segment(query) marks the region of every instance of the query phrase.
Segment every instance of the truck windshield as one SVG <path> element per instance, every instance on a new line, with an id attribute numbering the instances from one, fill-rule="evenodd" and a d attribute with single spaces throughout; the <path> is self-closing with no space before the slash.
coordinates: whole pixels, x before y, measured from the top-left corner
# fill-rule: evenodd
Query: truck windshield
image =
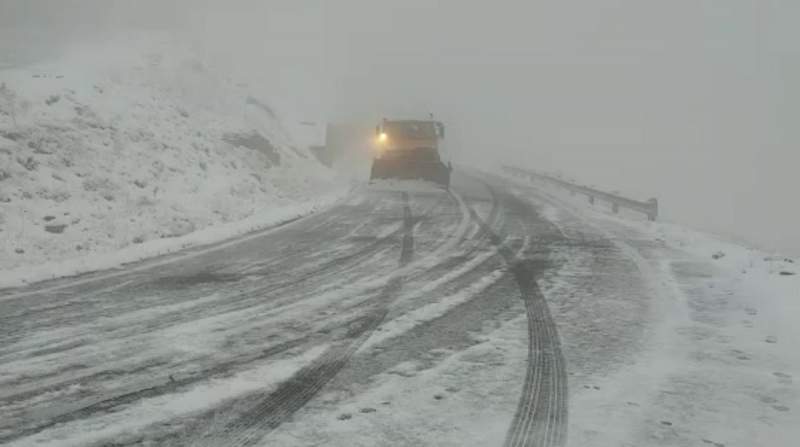
<path id="1" fill-rule="evenodd" d="M 387 134 L 395 138 L 429 139 L 433 139 L 437 138 L 436 130 L 433 122 L 419 121 L 394 121 L 392 122 L 386 122 L 384 125 Z"/>

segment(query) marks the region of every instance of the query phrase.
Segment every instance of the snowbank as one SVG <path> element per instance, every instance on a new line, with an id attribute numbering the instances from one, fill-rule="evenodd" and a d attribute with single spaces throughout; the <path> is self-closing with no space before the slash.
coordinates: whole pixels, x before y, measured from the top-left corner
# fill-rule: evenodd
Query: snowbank
<path id="1" fill-rule="evenodd" d="M 27 67 L 0 70 L 0 273 L 0 286 L 107 267 L 176 249 L 224 238 L 309 212 L 330 199 L 308 200 L 344 188 L 341 181 L 286 130 L 266 99 L 253 96 L 244 85 L 223 77 L 187 48 L 151 38 L 128 38 L 88 47 L 76 47 L 58 60 Z"/>
<path id="2" fill-rule="evenodd" d="M 800 401 L 800 394 L 791 383 L 800 370 L 800 356 L 794 343 L 800 336 L 796 318 L 800 310 L 800 269 L 795 259 L 740 246 L 710 235 L 671 224 L 638 222 L 629 228 L 639 227 L 667 249 L 657 274 L 684 314 L 664 317 L 663 327 L 670 328 L 663 337 L 664 346 L 657 346 L 636 364 L 596 383 L 603 392 L 579 394 L 571 407 L 582 409 L 571 415 L 571 420 L 586 428 L 581 435 L 573 436 L 578 446 L 589 441 L 598 446 L 624 444 L 626 421 L 637 421 L 636 427 L 648 426 L 647 438 L 662 440 L 652 445 L 669 445 L 698 443 L 717 445 L 794 445 L 800 433 L 792 412 Z M 640 407 L 628 407 L 622 402 L 639 402 Z M 609 402 L 619 403 L 613 411 Z"/>
<path id="3" fill-rule="evenodd" d="M 0 289 L 22 286 L 40 281 L 116 268 L 138 261 L 191 248 L 209 245 L 287 223 L 332 205 L 347 193 L 348 188 L 342 188 L 333 192 L 296 204 L 277 207 L 271 210 L 258 212 L 251 216 L 237 221 L 210 226 L 190 233 L 180 237 L 157 239 L 139 244 L 133 244 L 118 250 L 55 261 L 43 262 L 37 265 L 25 265 L 16 268 L 0 271 Z"/>

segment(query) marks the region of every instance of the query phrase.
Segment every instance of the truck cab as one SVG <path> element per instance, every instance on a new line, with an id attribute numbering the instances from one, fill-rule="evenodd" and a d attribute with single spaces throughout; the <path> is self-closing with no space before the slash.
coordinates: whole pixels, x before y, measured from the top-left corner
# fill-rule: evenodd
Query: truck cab
<path id="1" fill-rule="evenodd" d="M 444 136 L 444 125 L 440 122 L 432 120 L 390 120 L 384 119 L 376 128 L 376 148 L 377 152 L 372 166 L 371 179 L 384 179 L 388 178 L 405 179 L 419 179 L 431 181 L 448 187 L 449 183 L 451 167 L 449 163 L 445 165 L 441 158 L 440 150 L 440 143 Z"/>

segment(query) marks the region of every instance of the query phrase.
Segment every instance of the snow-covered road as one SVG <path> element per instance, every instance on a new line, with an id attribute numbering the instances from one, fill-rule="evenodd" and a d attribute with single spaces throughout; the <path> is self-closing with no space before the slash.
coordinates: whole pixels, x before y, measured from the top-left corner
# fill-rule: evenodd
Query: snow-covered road
<path id="1" fill-rule="evenodd" d="M 720 300 L 696 291 L 706 265 L 655 236 L 615 221 L 586 215 L 556 195 L 494 177 L 456 175 L 451 191 L 400 184 L 363 186 L 329 210 L 213 248 L 196 249 L 109 272 L 0 292 L 0 444 L 20 446 L 169 445 L 226 446 L 263 445 L 449 445 L 563 446 L 568 445 L 755 445 L 768 438 L 776 446 L 798 434 L 790 415 L 799 395 L 792 382 L 799 360 L 776 354 L 737 373 L 737 359 L 719 359 L 735 351 L 746 357 L 775 344 L 752 345 L 746 355 L 706 326 Z M 724 432 L 721 414 L 749 428 Z M 704 392 L 704 402 L 720 402 L 713 411 L 691 400 L 694 392 Z M 715 362 L 724 361 L 727 377 L 703 377 L 703 372 L 723 370 Z M 759 396 L 743 410 L 742 394 Z"/>

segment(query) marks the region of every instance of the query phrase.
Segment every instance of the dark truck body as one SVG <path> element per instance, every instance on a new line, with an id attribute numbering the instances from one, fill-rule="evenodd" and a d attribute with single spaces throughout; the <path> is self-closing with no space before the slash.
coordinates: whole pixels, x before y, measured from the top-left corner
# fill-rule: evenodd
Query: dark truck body
<path id="1" fill-rule="evenodd" d="M 378 138 L 378 154 L 373 161 L 371 173 L 371 179 L 400 179 L 407 180 L 420 179 L 430 181 L 448 187 L 450 182 L 451 166 L 441 160 L 439 150 L 439 141 L 443 136 L 444 127 L 440 122 L 411 120 L 395 121 L 384 120 L 376 130 Z"/>

